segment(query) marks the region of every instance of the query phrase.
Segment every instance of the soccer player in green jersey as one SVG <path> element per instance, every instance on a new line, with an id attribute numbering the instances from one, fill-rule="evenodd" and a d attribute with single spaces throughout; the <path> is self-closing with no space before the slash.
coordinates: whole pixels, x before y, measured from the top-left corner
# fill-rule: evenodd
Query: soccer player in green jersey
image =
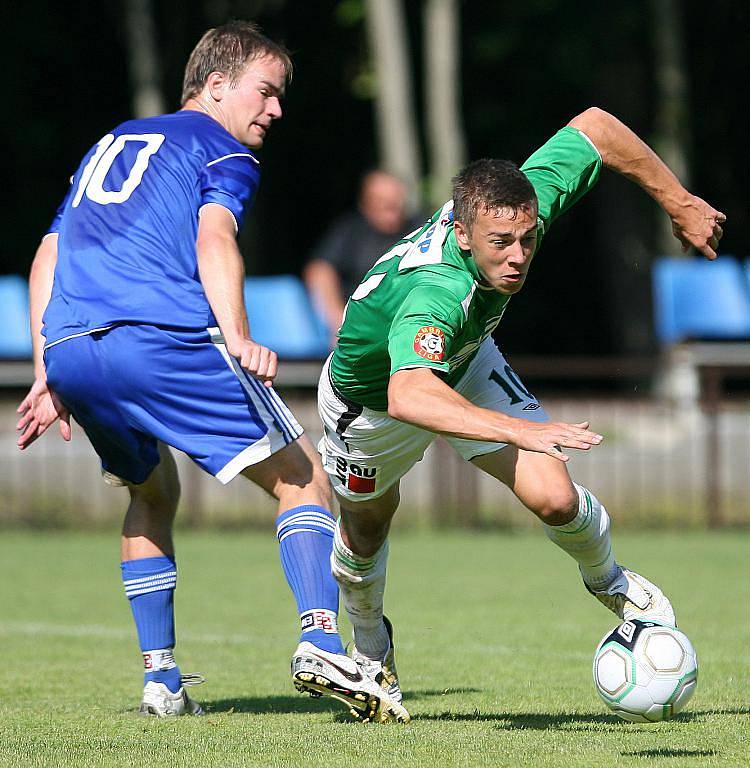
<path id="1" fill-rule="evenodd" d="M 355 632 L 354 660 L 396 700 L 401 698 L 393 657 L 392 629 L 383 612 L 389 524 L 399 502 L 399 480 L 420 458 L 437 433 L 443 436 L 467 460 L 508 486 L 525 506 L 539 518 L 549 538 L 577 561 L 586 588 L 622 619 L 640 617 L 675 624 L 672 606 L 657 586 L 616 562 L 611 546 L 608 514 L 592 492 L 569 479 L 564 448 L 588 449 L 603 440 L 584 423 L 553 423 L 494 346 L 491 336 L 511 298 L 522 287 L 533 258 L 551 224 L 595 185 L 603 165 L 627 177 L 649 193 L 670 217 L 675 235 L 686 249 L 691 245 L 713 260 L 726 216 L 686 190 L 654 152 L 620 121 L 595 107 L 577 116 L 528 159 L 520 169 L 506 160 L 481 160 L 469 165 L 454 180 L 453 196 L 423 228 L 400 241 L 377 261 L 349 300 L 337 345 L 321 376 L 318 407 L 326 430 L 319 448 L 341 505 L 331 564 Z"/>

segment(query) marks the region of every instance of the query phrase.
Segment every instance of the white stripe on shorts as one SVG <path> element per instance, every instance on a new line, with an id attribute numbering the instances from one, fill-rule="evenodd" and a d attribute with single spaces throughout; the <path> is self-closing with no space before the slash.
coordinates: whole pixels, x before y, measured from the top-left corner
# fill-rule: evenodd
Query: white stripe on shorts
<path id="1" fill-rule="evenodd" d="M 281 434 L 287 445 L 302 435 L 304 431 L 278 395 L 249 374 L 240 366 L 238 361 L 229 355 L 218 328 L 209 328 L 208 331 L 214 344 L 247 393 L 263 421 L 268 426 L 272 423 Z"/>

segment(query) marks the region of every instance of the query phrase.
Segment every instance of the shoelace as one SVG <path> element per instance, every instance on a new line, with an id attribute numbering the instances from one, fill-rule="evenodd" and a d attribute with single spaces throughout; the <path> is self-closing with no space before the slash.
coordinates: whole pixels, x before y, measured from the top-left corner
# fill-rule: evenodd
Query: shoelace
<path id="1" fill-rule="evenodd" d="M 187 674 L 181 674 L 180 679 L 181 685 L 186 686 L 193 686 L 201 684 L 205 682 L 205 677 L 199 674 L 185 673 Z"/>

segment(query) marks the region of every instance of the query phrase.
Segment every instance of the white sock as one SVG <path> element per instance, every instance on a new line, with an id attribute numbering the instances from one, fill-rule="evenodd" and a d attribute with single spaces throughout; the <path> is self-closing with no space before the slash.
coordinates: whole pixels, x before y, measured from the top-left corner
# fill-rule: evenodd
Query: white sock
<path id="1" fill-rule="evenodd" d="M 387 540 L 376 553 L 370 557 L 361 557 L 348 548 L 342 539 L 339 520 L 336 526 L 331 561 L 332 572 L 340 587 L 343 603 L 353 627 L 355 643 L 358 651 L 372 660 L 382 660 L 389 647 L 389 639 L 383 620 L 383 597 L 385 588 L 388 551 Z"/>
<path id="2" fill-rule="evenodd" d="M 578 513 L 572 521 L 560 526 L 552 526 L 544 524 L 545 533 L 553 542 L 576 560 L 585 583 L 594 590 L 598 590 L 609 584 L 616 576 L 619 570 L 612 552 L 609 517 L 605 508 L 592 493 L 585 488 L 574 483 L 579 499 Z"/>

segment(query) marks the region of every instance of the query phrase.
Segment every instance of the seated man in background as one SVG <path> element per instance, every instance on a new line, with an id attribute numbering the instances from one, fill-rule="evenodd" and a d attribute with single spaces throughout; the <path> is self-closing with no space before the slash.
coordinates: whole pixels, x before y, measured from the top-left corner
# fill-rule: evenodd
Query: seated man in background
<path id="1" fill-rule="evenodd" d="M 316 247 L 304 271 L 304 279 L 314 305 L 322 315 L 329 332 L 332 347 L 335 343 L 336 333 L 341 323 L 345 303 L 364 275 L 388 247 L 398 238 L 420 226 L 424 222 L 420 216 L 407 216 L 407 188 L 398 178 L 382 170 L 372 170 L 364 176 L 361 183 L 357 209 L 347 212 L 332 224 Z"/>

